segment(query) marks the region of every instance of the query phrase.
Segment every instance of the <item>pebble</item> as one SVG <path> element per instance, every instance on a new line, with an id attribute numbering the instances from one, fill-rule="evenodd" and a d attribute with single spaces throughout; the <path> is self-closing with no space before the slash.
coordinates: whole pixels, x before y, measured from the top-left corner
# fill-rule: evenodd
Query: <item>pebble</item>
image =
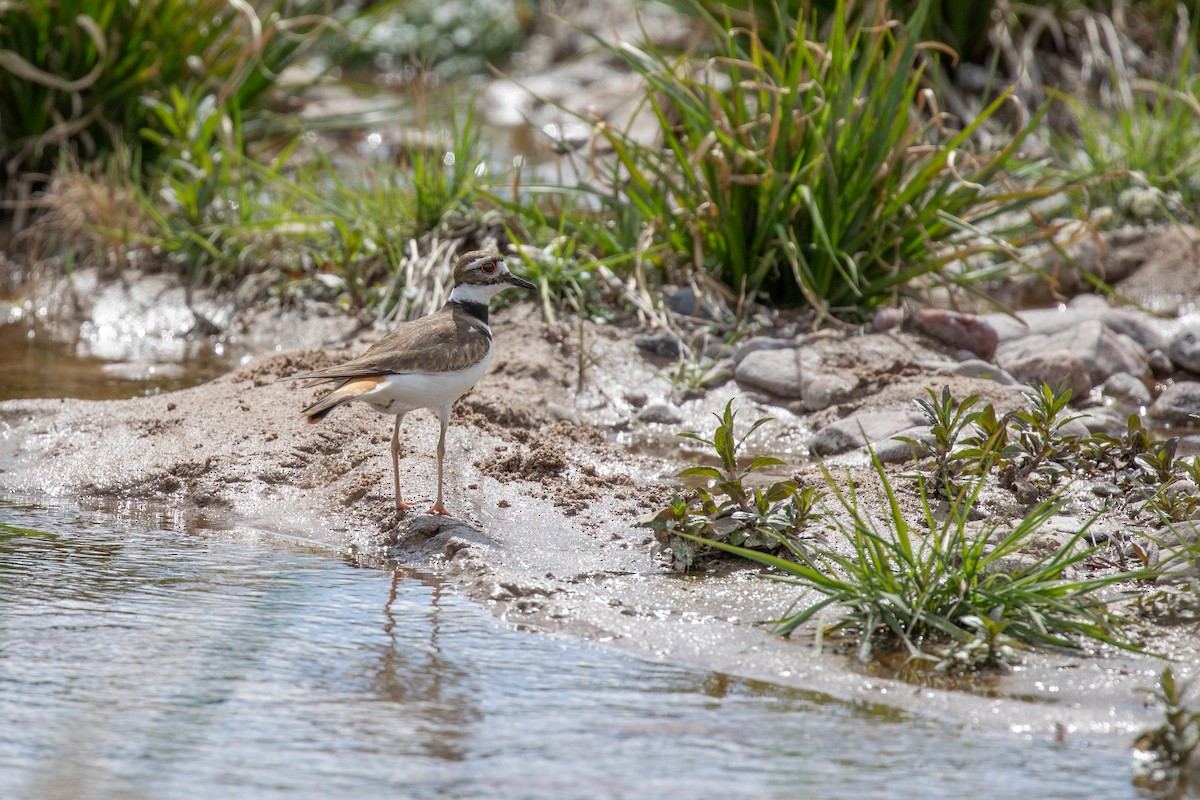
<path id="1" fill-rule="evenodd" d="M 1190 381 L 1180 381 L 1166 388 L 1147 410 L 1149 416 L 1162 422 L 1178 424 L 1196 423 L 1198 421 L 1191 415 L 1200 414 L 1200 382 Z"/>
<path id="2" fill-rule="evenodd" d="M 810 412 L 819 411 L 850 399 L 856 387 L 855 383 L 840 375 L 819 372 L 805 375 L 801 379 L 800 408 Z"/>
<path id="3" fill-rule="evenodd" d="M 664 402 L 651 402 L 637 412 L 636 417 L 641 422 L 673 425 L 682 422 L 684 416 L 673 406 Z"/>
<path id="4" fill-rule="evenodd" d="M 666 291 L 663 298 L 665 306 L 675 313 L 687 316 L 700 316 L 701 306 L 700 300 L 693 288 L 689 286 Z"/>
<path id="5" fill-rule="evenodd" d="M 672 359 L 678 358 L 681 352 L 679 339 L 672 333 L 666 330 L 649 333 L 639 334 L 634 337 L 634 344 L 639 348 L 662 357 Z"/>
<path id="6" fill-rule="evenodd" d="M 1149 390 L 1142 380 L 1126 372 L 1120 372 L 1112 375 L 1105 381 L 1102 388 L 1104 395 L 1120 402 L 1140 407 L 1148 406 L 1153 399 Z"/>
<path id="7" fill-rule="evenodd" d="M 754 336 L 741 343 L 734 348 L 732 356 L 735 365 L 740 365 L 744 358 L 752 353 L 765 350 L 796 349 L 796 342 L 792 339 L 763 336 Z"/>
<path id="8" fill-rule="evenodd" d="M 1021 312 L 1014 318 L 1006 314 L 999 313 L 982 316 L 996 330 L 1001 344 L 1034 335 L 1049 336 L 1076 328 L 1085 322 L 1097 321 L 1114 333 L 1125 335 L 1136 341 L 1144 351 L 1167 350 L 1169 342 L 1160 329 L 1160 325 L 1144 314 L 1108 307 L 1085 304 L 1066 308 L 1034 309 Z"/>
<path id="9" fill-rule="evenodd" d="M 1148 357 L 1148 364 L 1154 376 L 1161 378 L 1169 376 L 1174 373 L 1174 365 L 1169 356 L 1163 351 L 1159 349 L 1151 350 Z"/>
<path id="10" fill-rule="evenodd" d="M 1093 385 L 1098 385 L 1116 372 L 1127 372 L 1133 374 L 1145 374 L 1148 353 L 1130 336 L 1116 332 L 1106 326 L 1099 320 L 1093 319 L 1051 336 L 1046 347 L 1067 349 L 1078 355 L 1083 362 Z"/>
<path id="11" fill-rule="evenodd" d="M 930 427 L 926 425 L 918 425 L 899 431 L 886 440 L 873 445 L 877 457 L 883 464 L 893 464 L 908 463 L 920 457 L 928 456 L 928 450 L 901 440 L 897 437 L 903 437 L 919 442 L 930 436 Z"/>
<path id="12" fill-rule="evenodd" d="M 736 365 L 734 376 L 738 383 L 753 389 L 758 389 L 782 397 L 795 399 L 800 397 L 802 372 L 799 352 L 792 343 L 787 349 L 757 349 L 744 354 L 740 359 L 736 355 L 734 361 Z"/>
<path id="13" fill-rule="evenodd" d="M 976 358 L 972 358 L 955 363 L 949 370 L 950 374 L 962 377 L 976 378 L 990 380 L 1003 385 L 1017 385 L 1018 381 L 1007 371 L 992 363 Z"/>
<path id="14" fill-rule="evenodd" d="M 1063 377 L 1067 377 L 1067 385 L 1070 389 L 1074 398 L 1085 397 L 1091 389 L 1092 383 L 1083 360 L 1072 351 L 1063 349 L 1046 349 L 1006 361 L 1003 366 L 1013 378 L 1023 384 L 1039 386 L 1044 383 L 1054 388 Z"/>
<path id="15" fill-rule="evenodd" d="M 929 336 L 957 349 L 969 351 L 983 360 L 990 361 L 995 355 L 998 342 L 997 330 L 983 317 L 945 309 L 923 308 L 914 312 L 911 321 L 911 329 Z"/>
<path id="16" fill-rule="evenodd" d="M 904 431 L 908 431 L 923 421 L 923 417 L 919 412 L 896 411 L 892 412 L 863 412 L 832 422 L 816 432 L 810 447 L 813 452 L 823 456 L 834 455 L 864 447 L 868 441 L 872 443 L 890 441 L 892 437 Z M 928 434 L 928 427 L 917 431 L 918 437 L 921 433 Z"/>
<path id="17" fill-rule="evenodd" d="M 1200 326 L 1193 324 L 1181 328 L 1170 342 L 1168 354 L 1171 361 L 1180 367 L 1196 373 L 1200 373 Z"/>

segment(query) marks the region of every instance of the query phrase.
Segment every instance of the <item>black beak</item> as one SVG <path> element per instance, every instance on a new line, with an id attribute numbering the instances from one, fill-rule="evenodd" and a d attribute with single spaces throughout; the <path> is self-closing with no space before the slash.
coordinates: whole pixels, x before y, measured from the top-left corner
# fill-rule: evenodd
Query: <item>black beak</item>
<path id="1" fill-rule="evenodd" d="M 531 290 L 536 290 L 538 287 L 534 284 L 526 280 L 520 278 L 510 273 L 509 273 L 504 276 L 503 280 L 512 285 Z"/>

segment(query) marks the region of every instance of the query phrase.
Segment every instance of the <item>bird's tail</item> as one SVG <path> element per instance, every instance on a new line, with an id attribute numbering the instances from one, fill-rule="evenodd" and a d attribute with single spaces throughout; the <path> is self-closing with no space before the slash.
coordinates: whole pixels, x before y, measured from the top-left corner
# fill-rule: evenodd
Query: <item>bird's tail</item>
<path id="1" fill-rule="evenodd" d="M 302 411 L 301 415 L 307 419 L 309 423 L 319 422 L 337 407 L 345 403 L 354 401 L 371 392 L 383 381 L 383 377 L 372 377 L 368 378 L 358 378 L 346 381 Z"/>

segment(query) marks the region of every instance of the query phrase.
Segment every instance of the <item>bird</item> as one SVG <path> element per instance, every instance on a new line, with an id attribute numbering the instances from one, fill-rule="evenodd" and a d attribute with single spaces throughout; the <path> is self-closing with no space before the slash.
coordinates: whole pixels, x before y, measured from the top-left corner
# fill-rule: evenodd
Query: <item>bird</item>
<path id="1" fill-rule="evenodd" d="M 437 450 L 437 500 L 426 513 L 450 516 L 444 505 L 443 488 L 445 441 L 453 404 L 476 384 L 489 365 L 494 349 L 488 318 L 490 298 L 506 288 L 513 287 L 536 290 L 538 286 L 511 273 L 499 253 L 481 250 L 464 253 L 456 261 L 453 273 L 454 283 L 446 303 L 434 313 L 397 326 L 355 359 L 336 366 L 291 375 L 288 380 L 308 380 L 310 386 L 334 382 L 334 388 L 300 412 L 311 423 L 318 423 L 341 405 L 361 401 L 380 414 L 395 415 L 391 448 L 396 509 L 402 514 L 414 507 L 401 499 L 399 472 L 400 429 L 403 418 L 410 411 L 425 408 L 436 410 L 441 424 Z"/>

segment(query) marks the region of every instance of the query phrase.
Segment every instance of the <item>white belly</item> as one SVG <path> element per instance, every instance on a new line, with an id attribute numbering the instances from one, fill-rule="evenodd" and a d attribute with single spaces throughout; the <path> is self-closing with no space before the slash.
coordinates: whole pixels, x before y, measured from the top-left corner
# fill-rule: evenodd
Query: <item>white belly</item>
<path id="1" fill-rule="evenodd" d="M 486 371 L 492 355 L 490 348 L 485 357 L 477 364 L 464 370 L 440 373 L 409 373 L 389 375 L 376 388 L 362 394 L 357 399 L 369 404 L 375 411 L 386 414 L 400 414 L 420 408 L 438 408 L 452 403 L 468 391 Z"/>

